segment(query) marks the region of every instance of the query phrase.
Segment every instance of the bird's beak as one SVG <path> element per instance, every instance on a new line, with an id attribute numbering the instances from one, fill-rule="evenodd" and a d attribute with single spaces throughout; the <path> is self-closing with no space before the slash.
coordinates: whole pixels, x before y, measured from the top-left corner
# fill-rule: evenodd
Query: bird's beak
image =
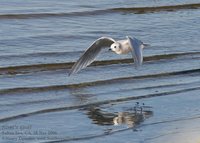
<path id="1" fill-rule="evenodd" d="M 110 48 L 107 50 L 111 51 L 111 48 Z"/>

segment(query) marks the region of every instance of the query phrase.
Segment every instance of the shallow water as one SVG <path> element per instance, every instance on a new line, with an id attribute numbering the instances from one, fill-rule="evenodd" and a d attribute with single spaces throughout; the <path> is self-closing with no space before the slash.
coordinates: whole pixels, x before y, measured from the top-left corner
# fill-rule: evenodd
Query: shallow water
<path id="1" fill-rule="evenodd" d="M 200 128 L 199 124 L 200 113 L 199 108 L 200 94 L 200 38 L 200 4 L 198 0 L 172 0 L 168 1 L 160 0 L 143 0 L 139 1 L 131 0 L 121 1 L 105 0 L 96 2 L 88 0 L 84 1 L 68 1 L 62 0 L 56 1 L 38 0 L 25 2 L 21 0 L 11 2 L 0 0 L 0 126 L 0 142 L 4 143 L 41 142 L 112 142 L 171 142 L 199 142 Z M 127 35 L 134 36 L 152 46 L 144 50 L 144 65 L 140 68 L 135 70 L 131 55 L 116 55 L 110 52 L 103 51 L 92 65 L 69 78 L 67 74 L 73 64 L 90 44 L 96 39 L 102 36 L 109 36 L 115 39 L 122 39 Z M 143 103 L 146 108 L 143 109 L 144 119 L 136 118 L 134 109 L 138 101 L 143 108 Z M 123 121 L 116 124 L 116 119 Z"/>

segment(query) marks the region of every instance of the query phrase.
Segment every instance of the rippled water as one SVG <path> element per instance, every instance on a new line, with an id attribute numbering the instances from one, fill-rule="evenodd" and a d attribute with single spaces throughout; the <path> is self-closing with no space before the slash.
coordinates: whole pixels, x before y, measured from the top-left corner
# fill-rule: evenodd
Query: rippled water
<path id="1" fill-rule="evenodd" d="M 168 1 L 160 0 L 123 0 L 115 1 L 111 0 L 95 1 L 88 0 L 84 1 L 77 0 L 73 1 L 60 0 L 56 1 L 39 0 L 29 1 L 16 0 L 12 2 L 0 0 L 0 142 L 4 143 L 27 142 L 125 142 L 170 142 L 176 141 L 181 142 L 196 142 L 200 141 L 199 135 L 200 131 L 199 121 L 200 115 L 199 107 L 200 95 L 200 26 L 200 5 L 199 0 L 172 0 Z M 67 74 L 73 64 L 90 44 L 96 39 L 102 36 L 108 36 L 116 39 L 122 39 L 127 35 L 134 36 L 152 46 L 144 50 L 144 65 L 140 68 L 135 70 L 131 55 L 117 55 L 104 51 L 91 66 L 70 77 Z M 144 108 L 139 114 L 135 114 L 135 108 L 138 103 Z"/>

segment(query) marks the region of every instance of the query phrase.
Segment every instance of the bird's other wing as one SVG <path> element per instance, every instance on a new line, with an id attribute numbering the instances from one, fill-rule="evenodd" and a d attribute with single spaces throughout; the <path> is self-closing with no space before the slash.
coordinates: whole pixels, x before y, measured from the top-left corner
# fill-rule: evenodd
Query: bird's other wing
<path id="1" fill-rule="evenodd" d="M 128 36 L 126 36 L 128 40 L 130 46 L 132 50 L 132 54 L 136 68 L 140 66 L 141 64 L 142 66 L 143 58 L 143 53 L 142 55 L 143 46 L 144 46 L 142 42 L 139 40 L 135 38 L 132 38 Z"/>
<path id="2" fill-rule="evenodd" d="M 76 73 L 82 69 L 86 67 L 92 63 L 97 55 L 99 54 L 102 48 L 109 47 L 115 42 L 115 40 L 111 38 L 107 37 L 102 37 L 98 39 L 92 43 L 92 44 L 84 53 L 73 66 L 70 72 L 69 71 L 69 76 L 74 73 Z"/>

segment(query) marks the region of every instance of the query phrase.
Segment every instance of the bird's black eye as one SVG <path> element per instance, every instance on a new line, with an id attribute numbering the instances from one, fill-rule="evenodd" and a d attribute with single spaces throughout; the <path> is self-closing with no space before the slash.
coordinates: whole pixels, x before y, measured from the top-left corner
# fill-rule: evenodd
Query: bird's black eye
<path id="1" fill-rule="evenodd" d="M 116 48 L 116 46 L 113 47 Z"/>

